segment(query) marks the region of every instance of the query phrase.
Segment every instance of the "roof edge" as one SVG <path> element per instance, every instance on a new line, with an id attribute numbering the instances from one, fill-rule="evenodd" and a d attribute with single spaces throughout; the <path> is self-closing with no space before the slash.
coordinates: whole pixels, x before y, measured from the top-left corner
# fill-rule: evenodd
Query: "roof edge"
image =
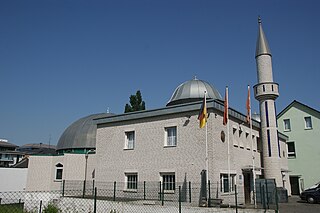
<path id="1" fill-rule="evenodd" d="M 278 119 L 280 117 L 286 112 L 294 105 L 297 104 L 305 107 L 315 112 L 320 114 L 320 111 L 317 110 L 311 107 L 296 100 L 293 100 L 292 102 L 279 113 L 278 114 L 276 117 Z"/>

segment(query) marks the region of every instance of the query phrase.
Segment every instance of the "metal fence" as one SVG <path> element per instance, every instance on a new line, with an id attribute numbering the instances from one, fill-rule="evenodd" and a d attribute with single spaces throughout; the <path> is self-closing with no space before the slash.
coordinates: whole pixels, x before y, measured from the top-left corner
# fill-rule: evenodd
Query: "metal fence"
<path id="1" fill-rule="evenodd" d="M 77 212 L 98 213 L 139 212 L 184 212 L 260 212 L 251 205 L 245 205 L 244 200 L 244 192 L 243 187 L 234 186 L 232 192 L 222 192 L 218 183 L 210 183 L 204 187 L 199 183 L 184 182 L 182 183 L 175 183 L 173 188 L 168 189 L 164 182 L 139 182 L 129 189 L 127 183 L 123 182 L 63 181 L 59 191 L 39 191 L 33 192 L 29 191 L 9 192 L 0 192 L 0 213 L 4 212 L 13 213 L 17 212 L 32 213 Z M 267 209 L 267 208 L 274 209 L 271 205 L 267 206 L 260 203 L 257 207 Z"/>

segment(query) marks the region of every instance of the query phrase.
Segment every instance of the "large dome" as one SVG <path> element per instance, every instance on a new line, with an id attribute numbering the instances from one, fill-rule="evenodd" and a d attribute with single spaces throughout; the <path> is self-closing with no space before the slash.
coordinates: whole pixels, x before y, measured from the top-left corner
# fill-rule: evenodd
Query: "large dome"
<path id="1" fill-rule="evenodd" d="M 75 150 L 95 149 L 96 145 L 96 131 L 97 127 L 94 121 L 94 119 L 106 117 L 113 115 L 114 114 L 106 113 L 98 113 L 100 114 L 95 114 L 84 117 L 76 121 L 66 128 L 59 140 L 57 146 L 57 150 L 59 153 L 68 151 L 72 152 Z"/>
<path id="2" fill-rule="evenodd" d="M 207 91 L 207 99 L 218 99 L 222 100 L 222 98 L 219 92 L 211 85 L 209 83 L 195 78 L 195 79 L 187 81 L 178 86 L 175 90 L 171 98 L 167 104 L 167 106 L 169 106 L 186 103 L 198 101 L 202 100 L 204 97 L 204 92 Z"/>

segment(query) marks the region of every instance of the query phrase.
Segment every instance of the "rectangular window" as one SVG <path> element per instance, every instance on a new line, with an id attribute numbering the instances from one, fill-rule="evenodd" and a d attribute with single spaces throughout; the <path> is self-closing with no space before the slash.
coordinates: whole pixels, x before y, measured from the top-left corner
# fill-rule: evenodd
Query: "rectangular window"
<path id="1" fill-rule="evenodd" d="M 288 150 L 288 158 L 296 158 L 295 146 L 294 142 L 287 142 Z"/>
<path id="2" fill-rule="evenodd" d="M 255 142 L 256 140 L 254 135 L 252 135 L 252 139 L 253 147 L 252 147 L 254 152 L 255 151 L 257 150 L 257 144 Z"/>
<path id="3" fill-rule="evenodd" d="M 174 191 L 175 189 L 175 174 L 173 173 L 164 173 L 166 174 L 161 174 L 163 186 L 164 187 L 163 190 L 168 191 Z"/>
<path id="4" fill-rule="evenodd" d="M 305 129 L 312 129 L 312 123 L 310 115 L 309 117 L 305 117 L 304 120 L 305 118 Z"/>
<path id="5" fill-rule="evenodd" d="M 57 169 L 56 172 L 56 180 L 62 180 L 62 177 L 63 169 Z"/>
<path id="6" fill-rule="evenodd" d="M 127 185 L 126 189 L 131 190 L 137 190 L 138 184 L 138 176 L 135 172 L 135 174 L 126 174 L 126 187 Z"/>
<path id="7" fill-rule="evenodd" d="M 284 131 L 291 131 L 290 119 L 285 119 L 283 120 L 284 124 Z"/>
<path id="8" fill-rule="evenodd" d="M 230 188 L 230 192 L 234 192 L 235 180 L 236 175 L 234 174 L 230 174 L 230 182 L 229 179 L 228 174 L 220 174 L 220 191 L 224 193 L 225 193 L 229 192 L 229 186 Z"/>
<path id="9" fill-rule="evenodd" d="M 262 151 L 262 145 L 259 137 L 256 137 L 257 150 L 260 154 Z"/>
<path id="10" fill-rule="evenodd" d="M 165 135 L 166 133 L 165 139 L 166 137 L 165 146 L 176 146 L 177 144 L 177 128 L 175 127 L 166 127 L 165 130 Z"/>
<path id="11" fill-rule="evenodd" d="M 243 132 L 241 128 L 240 128 L 238 132 L 239 134 L 239 144 L 240 148 L 244 148 L 244 139 L 242 137 L 242 132 Z"/>
<path id="12" fill-rule="evenodd" d="M 232 132 L 233 133 L 232 137 L 234 146 L 238 146 L 238 142 L 236 136 L 236 134 L 237 128 L 233 127 Z"/>
<path id="13" fill-rule="evenodd" d="M 125 142 L 125 149 L 134 149 L 135 137 L 135 132 L 133 131 L 129 131 L 131 132 L 125 132 L 125 137 L 126 135 Z"/>
<path id="14" fill-rule="evenodd" d="M 56 173 L 55 180 L 57 181 L 61 181 L 62 180 L 63 170 L 63 165 L 60 163 L 59 162 L 56 166 Z"/>

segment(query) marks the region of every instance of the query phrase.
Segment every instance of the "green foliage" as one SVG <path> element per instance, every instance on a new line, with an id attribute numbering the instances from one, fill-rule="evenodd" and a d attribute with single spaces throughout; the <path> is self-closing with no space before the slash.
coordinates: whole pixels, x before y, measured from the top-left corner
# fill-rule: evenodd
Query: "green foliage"
<path id="1" fill-rule="evenodd" d="M 138 111 L 145 110 L 145 103 L 146 102 L 142 101 L 142 96 L 140 91 L 139 89 L 136 93 L 136 95 L 131 95 L 130 98 L 130 104 L 126 104 L 125 107 L 125 111 L 124 111 L 125 113 L 129 112 L 133 112 Z"/>
<path id="2" fill-rule="evenodd" d="M 49 203 L 48 206 L 47 206 L 43 209 L 43 213 L 58 213 L 62 211 L 55 205 L 51 203 Z"/>
<path id="3" fill-rule="evenodd" d="M 4 204 L 0 205 L 0 213 L 11 212 L 21 213 L 25 212 L 23 210 L 23 203 L 22 205 L 20 204 L 5 204 L 3 205 Z"/>

